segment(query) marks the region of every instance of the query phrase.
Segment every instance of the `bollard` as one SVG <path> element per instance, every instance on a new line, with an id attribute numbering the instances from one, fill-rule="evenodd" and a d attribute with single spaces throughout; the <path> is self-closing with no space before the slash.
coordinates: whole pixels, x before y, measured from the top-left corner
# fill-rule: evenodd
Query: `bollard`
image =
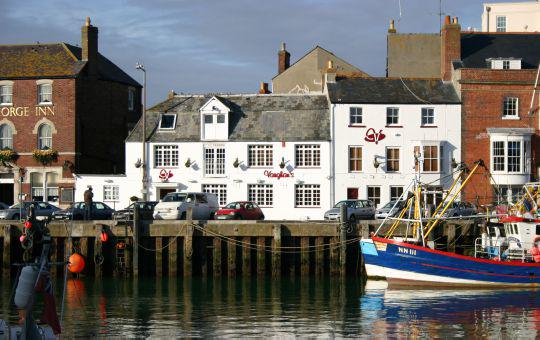
<path id="1" fill-rule="evenodd" d="M 348 222 L 347 213 L 347 207 L 344 203 L 340 208 L 340 271 L 342 278 L 346 273 L 346 235 Z"/>

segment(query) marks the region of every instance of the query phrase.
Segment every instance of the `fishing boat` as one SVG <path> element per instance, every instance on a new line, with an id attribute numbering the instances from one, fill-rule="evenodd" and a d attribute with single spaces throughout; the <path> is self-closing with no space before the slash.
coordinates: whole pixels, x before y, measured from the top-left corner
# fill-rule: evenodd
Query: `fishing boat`
<path id="1" fill-rule="evenodd" d="M 475 286 L 504 287 L 512 286 L 527 287 L 540 287 L 540 219 L 535 218 L 540 185 L 536 183 L 527 187 L 520 203 L 516 204 L 514 211 L 516 215 L 499 216 L 488 212 L 474 217 L 485 219 L 482 235 L 476 239 L 473 246 L 474 252 L 469 255 L 458 254 L 447 250 L 435 249 L 435 244 L 427 238 L 435 228 L 443 226 L 445 221 L 452 219 L 446 213 L 470 178 L 480 167 L 488 171 L 482 161 L 477 161 L 471 171 L 465 165 L 430 218 L 422 218 L 422 186 L 418 175 L 413 182 L 415 192 L 409 197 L 403 197 L 407 202 L 405 208 L 394 218 L 388 217 L 370 238 L 361 240 L 360 243 L 368 277 L 384 277 L 390 286 L 471 287 Z M 404 237 L 392 237 L 396 230 L 403 222 L 407 225 Z M 389 218 L 391 224 L 384 236 L 378 234 Z M 497 223 L 490 222 L 495 215 Z"/>

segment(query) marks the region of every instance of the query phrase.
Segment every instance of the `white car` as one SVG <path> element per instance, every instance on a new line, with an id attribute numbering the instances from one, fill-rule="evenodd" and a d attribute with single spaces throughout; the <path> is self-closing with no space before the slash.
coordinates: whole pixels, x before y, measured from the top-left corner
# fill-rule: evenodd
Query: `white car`
<path id="1" fill-rule="evenodd" d="M 190 192 L 186 193 L 178 192 L 168 193 L 155 207 L 153 215 L 154 219 L 166 219 L 171 220 L 186 219 L 188 207 L 192 207 L 192 219 L 197 220 L 209 220 L 214 218 L 215 213 L 219 208 L 218 200 L 216 194 L 197 192 Z"/>

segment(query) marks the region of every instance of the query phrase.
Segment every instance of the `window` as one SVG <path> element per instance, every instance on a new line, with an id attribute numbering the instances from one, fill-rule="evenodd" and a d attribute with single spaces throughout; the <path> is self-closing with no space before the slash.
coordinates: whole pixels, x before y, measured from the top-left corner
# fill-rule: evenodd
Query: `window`
<path id="1" fill-rule="evenodd" d="M 11 126 L 7 124 L 4 124 L 0 125 L 0 150 L 9 149 L 13 149 L 13 132 Z"/>
<path id="2" fill-rule="evenodd" d="M 217 115 L 217 123 L 222 124 L 220 123 L 225 123 L 225 115 L 221 114 Z"/>
<path id="3" fill-rule="evenodd" d="M 46 196 L 48 202 L 57 202 L 59 197 L 58 178 L 58 174 L 54 172 L 49 172 L 47 173 L 46 174 L 46 184 L 45 188 Z"/>
<path id="4" fill-rule="evenodd" d="M 435 124 L 434 118 L 434 109 L 432 108 L 422 108 L 421 113 L 421 124 L 422 126 L 433 125 Z"/>
<path id="5" fill-rule="evenodd" d="M 438 151 L 438 146 L 424 146 L 423 149 L 423 171 L 426 172 L 437 172 L 439 167 L 438 166 L 439 162 Z"/>
<path id="6" fill-rule="evenodd" d="M 389 172 L 396 172 L 400 171 L 400 149 L 398 148 L 387 148 L 386 151 L 386 171 Z"/>
<path id="7" fill-rule="evenodd" d="M 506 32 L 506 16 L 496 16 L 496 31 L 499 32 Z"/>
<path id="8" fill-rule="evenodd" d="M 350 107 L 349 124 L 352 125 L 361 125 L 362 123 L 362 108 L 360 107 Z"/>
<path id="9" fill-rule="evenodd" d="M 249 166 L 256 167 L 269 167 L 273 166 L 273 145 L 248 145 L 248 162 Z"/>
<path id="10" fill-rule="evenodd" d="M 213 115 L 209 114 L 205 115 L 204 116 L 204 123 L 207 124 L 212 124 L 213 122 Z"/>
<path id="11" fill-rule="evenodd" d="M 504 70 L 510 69 L 510 61 L 508 60 L 503 60 L 502 63 L 502 69 L 506 69 Z"/>
<path id="12" fill-rule="evenodd" d="M 178 145 L 155 145 L 154 148 L 154 167 L 178 167 L 178 161 L 179 157 L 178 152 Z"/>
<path id="13" fill-rule="evenodd" d="M 492 170 L 495 171 L 505 171 L 505 146 L 503 141 L 494 141 L 492 144 Z"/>
<path id="14" fill-rule="evenodd" d="M 508 151 L 508 172 L 521 172 L 521 141 L 508 141 L 507 147 Z"/>
<path id="15" fill-rule="evenodd" d="M 129 111 L 133 111 L 135 106 L 135 89 L 131 87 L 129 88 L 128 89 L 128 109 Z"/>
<path id="16" fill-rule="evenodd" d="M 393 107 L 388 107 L 387 110 L 386 121 L 386 125 L 398 125 L 399 123 L 399 108 Z"/>
<path id="17" fill-rule="evenodd" d="M 529 171 L 526 162 L 522 161 L 523 159 L 527 160 L 530 152 L 530 142 L 521 140 L 514 140 L 510 141 L 504 140 L 491 141 L 491 170 L 494 172 L 522 173 Z"/>
<path id="18" fill-rule="evenodd" d="M 13 103 L 12 98 L 13 89 L 12 85 L 4 85 L 0 86 L 0 104 L 10 105 Z"/>
<path id="19" fill-rule="evenodd" d="M 52 84 L 41 84 L 39 85 L 38 86 L 38 103 L 41 104 L 48 104 L 52 103 Z"/>
<path id="20" fill-rule="evenodd" d="M 504 98 L 503 107 L 503 117 L 518 117 L 518 98 L 514 97 L 506 97 Z"/>
<path id="21" fill-rule="evenodd" d="M 217 196 L 218 200 L 220 206 L 225 206 L 227 203 L 227 185 L 225 184 L 203 184 L 202 187 L 202 192 L 215 194 Z"/>
<path id="22" fill-rule="evenodd" d="M 103 186 L 103 200 L 106 201 L 118 201 L 119 199 L 119 186 L 115 185 L 107 185 Z"/>
<path id="23" fill-rule="evenodd" d="M 205 147 L 204 153 L 205 157 L 205 175 L 225 175 L 225 148 L 221 147 Z"/>
<path id="24" fill-rule="evenodd" d="M 248 200 L 254 202 L 260 206 L 269 207 L 273 206 L 273 184 L 248 184 Z"/>
<path id="25" fill-rule="evenodd" d="M 295 160 L 296 167 L 320 167 L 320 145 L 316 144 L 301 144 L 295 146 L 295 154 L 296 162 Z"/>
<path id="26" fill-rule="evenodd" d="M 295 203 L 296 207 L 320 207 L 320 200 L 321 196 L 320 189 L 320 185 L 303 184 L 299 185 L 295 185 Z"/>
<path id="27" fill-rule="evenodd" d="M 375 207 L 376 207 L 380 204 L 381 196 L 381 188 L 377 186 L 368 186 L 367 189 L 367 199 L 374 203 Z"/>
<path id="28" fill-rule="evenodd" d="M 513 202 L 513 203 L 517 202 L 521 199 L 523 195 L 523 190 L 522 192 L 523 187 L 520 185 L 501 185 L 499 186 L 493 186 L 494 196 L 498 202 L 503 203 L 509 202 Z"/>
<path id="29" fill-rule="evenodd" d="M 349 146 L 349 172 L 358 172 L 362 171 L 362 147 L 358 146 Z"/>
<path id="30" fill-rule="evenodd" d="M 390 200 L 393 201 L 398 200 L 401 198 L 404 189 L 403 186 L 390 186 Z"/>
<path id="31" fill-rule="evenodd" d="M 43 187 L 44 187 L 43 174 L 41 173 L 35 172 L 30 174 L 31 193 L 31 197 L 32 201 L 43 201 L 44 196 L 44 192 Z"/>
<path id="32" fill-rule="evenodd" d="M 61 191 L 61 202 L 68 203 L 69 203 L 73 202 L 74 198 L 74 189 L 72 188 L 62 188 Z"/>
<path id="33" fill-rule="evenodd" d="M 50 125 L 44 123 L 39 126 L 38 131 L 38 149 L 42 150 L 47 149 L 51 149 L 52 147 L 52 129 Z"/>
<path id="34" fill-rule="evenodd" d="M 177 115 L 175 114 L 162 114 L 160 120 L 159 129 L 167 130 L 171 130 L 175 129 L 176 123 L 176 119 Z"/>

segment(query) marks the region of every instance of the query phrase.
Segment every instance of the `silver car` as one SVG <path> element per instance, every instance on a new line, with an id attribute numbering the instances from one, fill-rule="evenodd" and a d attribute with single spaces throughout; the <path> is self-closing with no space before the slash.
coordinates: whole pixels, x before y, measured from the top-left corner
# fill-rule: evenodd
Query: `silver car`
<path id="1" fill-rule="evenodd" d="M 366 200 L 344 200 L 339 202 L 331 209 L 325 212 L 324 217 L 325 220 L 331 220 L 340 221 L 340 209 L 342 205 L 347 205 L 347 217 L 349 221 L 353 223 L 360 219 L 373 219 L 375 214 L 375 208 L 373 202 Z"/>
<path id="2" fill-rule="evenodd" d="M 477 214 L 477 210 L 476 206 L 468 202 L 458 202 L 456 201 L 452 203 L 452 204 L 446 211 L 443 215 L 443 217 L 455 217 L 468 216 L 475 215 Z"/>
<path id="3" fill-rule="evenodd" d="M 0 219 L 7 220 L 16 220 L 25 219 L 27 215 L 27 211 L 31 204 L 34 204 L 35 208 L 35 213 L 37 218 L 41 218 L 45 217 L 50 219 L 53 213 L 54 212 L 60 210 L 59 208 L 48 203 L 44 202 L 35 201 L 33 202 L 24 202 L 21 210 L 19 204 L 13 205 L 7 209 L 0 210 Z"/>
<path id="4" fill-rule="evenodd" d="M 405 206 L 405 201 L 401 200 L 402 201 L 398 201 L 394 200 L 395 201 L 391 201 L 386 204 L 381 208 L 376 211 L 375 218 L 378 219 L 384 219 L 388 217 L 394 217 L 398 215 Z"/>

